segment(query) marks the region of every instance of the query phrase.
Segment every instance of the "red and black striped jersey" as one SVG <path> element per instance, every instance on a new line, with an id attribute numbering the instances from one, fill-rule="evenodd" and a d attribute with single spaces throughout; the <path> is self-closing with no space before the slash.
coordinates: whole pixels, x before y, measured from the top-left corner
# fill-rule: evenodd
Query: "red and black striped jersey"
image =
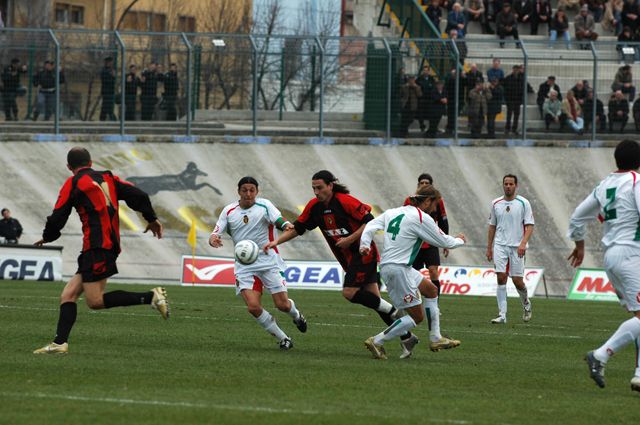
<path id="1" fill-rule="evenodd" d="M 315 198 L 308 203 L 302 213 L 294 223 L 296 232 L 300 235 L 304 234 L 306 230 L 312 230 L 319 226 L 332 252 L 345 270 L 351 265 L 368 264 L 379 259 L 375 243 L 371 243 L 371 250 L 368 256 L 361 256 L 359 252 L 359 239 L 346 249 L 336 248 L 336 242 L 340 239 L 347 237 L 355 232 L 364 224 L 372 220 L 371 207 L 348 194 L 335 193 L 327 204 L 321 203 Z"/>
<path id="2" fill-rule="evenodd" d="M 83 241 L 82 251 L 100 248 L 120 252 L 120 244 L 118 202 L 123 199 L 131 209 L 141 212 L 146 221 L 151 222 L 157 219 L 148 195 L 140 189 L 114 175 L 109 171 L 96 171 L 88 167 L 79 170 L 77 174 L 67 179 L 60 191 L 58 199 L 51 215 L 47 217 L 47 221 L 43 233 L 43 241 L 52 242 L 59 238 L 73 207 L 76 209 L 82 223 Z"/>
<path id="3" fill-rule="evenodd" d="M 435 210 L 430 214 L 438 226 L 445 234 L 449 234 L 449 226 L 445 207 L 443 199 L 441 198 L 438 203 Z M 411 198 L 407 197 L 404 202 L 404 206 L 410 205 L 410 199 Z M 424 242 L 421 247 L 422 249 L 429 248 L 429 243 Z"/>

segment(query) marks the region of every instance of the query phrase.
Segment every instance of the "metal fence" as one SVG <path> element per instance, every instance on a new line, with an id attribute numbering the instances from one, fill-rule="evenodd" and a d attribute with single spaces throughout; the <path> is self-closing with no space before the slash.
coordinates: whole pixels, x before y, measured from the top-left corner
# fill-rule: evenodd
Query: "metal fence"
<path id="1" fill-rule="evenodd" d="M 550 49 L 547 40 L 505 40 L 504 49 L 496 40 L 476 40 L 340 37 L 271 36 L 230 34 L 117 32 L 80 30 L 4 29 L 0 34 L 0 62 L 3 66 L 3 109 L 7 120 L 28 121 L 28 132 L 61 134 L 93 128 L 97 132 L 126 136 L 149 128 L 151 120 L 156 131 L 171 131 L 177 135 L 196 136 L 219 127 L 219 132 L 256 137 L 294 129 L 321 142 L 346 133 L 393 143 L 402 138 L 440 138 L 459 142 L 470 137 L 496 137 L 519 140 L 550 137 L 547 132 L 576 140 L 595 141 L 604 134 L 637 131 L 640 120 L 640 102 L 636 109 L 632 74 L 640 46 L 601 42 Z M 492 71 L 500 80 L 491 85 L 489 75 L 495 59 L 503 73 Z M 558 91 L 558 103 L 547 100 L 549 87 Z M 620 84 L 614 82 L 618 73 L 631 79 Z M 13 58 L 20 59 L 19 67 L 10 66 Z M 567 101 L 569 89 L 576 100 Z M 5 123 L 6 131 L 11 131 L 11 123 Z"/>

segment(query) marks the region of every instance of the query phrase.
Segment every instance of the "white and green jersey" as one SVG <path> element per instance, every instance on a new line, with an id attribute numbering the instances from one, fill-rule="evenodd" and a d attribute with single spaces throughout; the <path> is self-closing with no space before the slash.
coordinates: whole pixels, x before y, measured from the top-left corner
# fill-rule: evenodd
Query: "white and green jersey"
<path id="1" fill-rule="evenodd" d="M 604 229 L 602 243 L 607 249 L 613 245 L 625 245 L 640 248 L 640 175 L 632 170 L 610 173 L 576 209 L 571 217 L 568 234 L 569 239 L 576 241 L 583 240 L 586 232 L 585 226 L 588 221 L 598 219 L 603 223 Z"/>
<path id="2" fill-rule="evenodd" d="M 384 229 L 384 247 L 381 254 L 381 265 L 387 264 L 412 265 L 419 251 L 423 241 L 438 247 L 452 249 L 465 244 L 462 239 L 452 237 L 440 230 L 431 216 L 413 205 L 386 210 L 382 215 L 367 223 L 360 240 L 360 247 L 369 247 L 376 231 Z"/>
<path id="3" fill-rule="evenodd" d="M 494 244 L 515 247 L 519 246 L 524 236 L 525 225 L 534 225 L 534 219 L 531 206 L 527 199 L 519 195 L 511 200 L 506 200 L 503 196 L 493 200 L 488 224 L 496 227 Z"/>
<path id="4" fill-rule="evenodd" d="M 247 209 L 241 208 L 238 201 L 230 204 L 223 209 L 212 233 L 219 236 L 225 232 L 229 234 L 235 244 L 242 240 L 253 240 L 260 249 L 260 253 L 255 263 L 248 265 L 244 265 L 236 261 L 235 266 L 237 271 L 243 271 L 248 272 L 268 269 L 274 267 L 284 268 L 284 263 L 276 249 L 270 249 L 267 254 L 262 251 L 262 247 L 277 237 L 275 227 L 282 228 L 285 222 L 280 212 L 269 200 L 262 198 L 256 198 L 255 204 Z"/>

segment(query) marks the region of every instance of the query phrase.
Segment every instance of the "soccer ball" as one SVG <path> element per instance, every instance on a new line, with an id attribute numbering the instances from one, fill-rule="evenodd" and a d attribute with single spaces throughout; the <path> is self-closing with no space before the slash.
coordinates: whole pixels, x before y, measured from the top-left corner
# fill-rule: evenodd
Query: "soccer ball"
<path id="1" fill-rule="evenodd" d="M 236 261 L 240 262 L 242 264 L 248 265 L 253 263 L 257 260 L 259 253 L 259 247 L 254 241 L 250 240 L 243 240 L 238 242 L 235 246 L 234 252 Z"/>

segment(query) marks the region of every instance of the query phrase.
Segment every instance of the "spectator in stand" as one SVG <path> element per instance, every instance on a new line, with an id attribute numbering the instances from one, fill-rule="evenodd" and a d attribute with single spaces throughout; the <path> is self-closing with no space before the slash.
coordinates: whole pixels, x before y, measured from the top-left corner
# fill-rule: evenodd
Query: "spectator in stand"
<path id="1" fill-rule="evenodd" d="M 530 23 L 532 19 L 534 7 L 534 4 L 532 0 L 513 0 L 513 4 L 512 7 L 515 14 L 518 22 L 523 23 Z"/>
<path id="2" fill-rule="evenodd" d="M 584 103 L 587 97 L 589 89 L 588 82 L 585 80 L 579 80 L 571 90 L 573 92 L 574 96 L 580 105 L 580 106 L 584 108 Z"/>
<path id="3" fill-rule="evenodd" d="M 635 34 L 638 28 L 640 21 L 639 19 L 640 15 L 640 9 L 635 0 L 624 0 L 621 16 L 622 18 L 622 25 L 630 27 L 633 33 Z"/>
<path id="4" fill-rule="evenodd" d="M 490 78 L 490 85 L 489 89 L 491 93 L 491 97 L 488 102 L 487 119 L 487 137 L 491 139 L 495 138 L 495 120 L 497 115 L 501 112 L 504 101 L 504 89 L 500 83 L 500 80 L 496 77 Z"/>
<path id="5" fill-rule="evenodd" d="M 557 2 L 558 9 L 562 8 L 563 10 L 574 9 L 578 10 L 580 6 L 581 2 L 581 0 L 558 0 L 558 4 Z"/>
<path id="6" fill-rule="evenodd" d="M 140 80 L 137 75 L 137 69 L 136 65 L 129 65 L 129 72 L 126 76 L 125 81 L 125 120 L 130 121 L 136 120 L 136 104 L 138 87 L 140 86 Z"/>
<path id="7" fill-rule="evenodd" d="M 429 128 L 426 134 L 426 138 L 433 138 L 437 136 L 439 123 L 442 117 L 446 112 L 448 103 L 447 94 L 445 90 L 443 81 L 437 80 L 428 97 L 431 103 L 429 106 L 427 113 L 429 121 Z"/>
<path id="8" fill-rule="evenodd" d="M 572 91 L 570 89 L 562 103 L 562 111 L 564 115 L 566 122 L 577 134 L 582 135 L 584 128 L 584 122 L 582 116 L 582 112 L 581 108 L 579 104 L 575 98 Z"/>
<path id="9" fill-rule="evenodd" d="M 548 76 L 547 80 L 544 83 L 540 84 L 537 94 L 537 98 L 536 103 L 537 103 L 541 118 L 544 118 L 543 107 L 544 103 L 548 97 L 550 91 L 554 90 L 557 94 L 558 100 L 562 102 L 562 95 L 559 86 L 555 82 L 555 76 Z"/>
<path id="10" fill-rule="evenodd" d="M 593 120 L 593 109 L 594 105 L 593 92 L 590 88 L 587 94 L 587 98 L 584 103 L 583 108 L 583 117 L 585 125 L 585 130 L 588 130 Z M 604 110 L 603 102 L 598 99 L 597 98 L 595 103 L 596 111 L 596 124 L 599 125 L 599 132 L 606 132 L 606 116 Z"/>
<path id="11" fill-rule="evenodd" d="M 52 115 L 56 114 L 56 79 L 53 61 L 48 60 L 44 62 L 44 69 L 41 69 L 32 79 L 33 86 L 38 88 L 37 102 L 36 103 L 33 115 L 33 121 L 37 121 L 38 117 L 41 112 L 44 112 L 44 120 L 48 121 Z M 58 70 L 59 76 L 59 84 L 61 85 L 65 83 L 65 78 L 62 68 Z"/>
<path id="12" fill-rule="evenodd" d="M 600 23 L 603 18 L 605 9 L 605 4 L 607 0 L 583 0 L 583 6 L 587 5 L 589 11 L 593 16 L 596 23 Z"/>
<path id="13" fill-rule="evenodd" d="M 618 43 L 616 47 L 619 53 L 620 58 L 621 62 L 624 58 L 623 53 L 623 47 L 632 47 L 635 52 L 635 57 L 637 58 L 639 49 L 635 45 L 631 44 L 637 42 L 637 36 L 634 35 L 629 27 L 625 26 L 620 34 L 619 34 L 617 39 Z"/>
<path id="14" fill-rule="evenodd" d="M 562 104 L 558 97 L 558 93 L 554 90 L 550 90 L 548 97 L 545 101 L 543 107 L 543 111 L 545 123 L 545 128 L 548 132 L 551 123 L 555 123 L 559 124 L 559 129 L 562 130 L 564 126 L 564 119 L 562 115 Z"/>
<path id="15" fill-rule="evenodd" d="M 101 71 L 100 77 L 101 79 L 101 96 L 102 100 L 101 105 L 101 110 L 99 118 L 101 122 L 106 120 L 115 121 L 116 118 L 114 112 L 115 96 L 116 74 L 112 57 L 108 57 L 104 59 L 104 66 Z"/>
<path id="16" fill-rule="evenodd" d="M 463 72 L 459 77 L 455 67 L 450 70 L 450 72 L 446 82 L 447 106 L 447 123 L 446 130 L 450 135 L 454 132 L 456 120 L 456 114 L 455 112 L 456 104 L 458 105 L 458 115 L 460 115 L 464 107 L 464 89 L 466 80 L 466 76 Z M 456 79 L 458 80 L 459 91 L 458 92 L 458 99 L 456 103 Z"/>
<path id="17" fill-rule="evenodd" d="M 633 105 L 632 111 L 634 120 L 635 128 L 636 132 L 640 132 L 640 99 L 636 99 Z"/>
<path id="18" fill-rule="evenodd" d="M 634 99 L 636 90 L 633 84 L 633 79 L 630 65 L 625 65 L 619 68 L 615 76 L 614 81 L 611 87 L 612 91 L 615 92 L 619 90 L 624 94 L 627 95 L 628 99 Z"/>
<path id="19" fill-rule="evenodd" d="M 482 72 L 478 70 L 477 64 L 472 63 L 469 70 L 466 74 L 466 76 L 467 100 L 469 94 L 472 90 L 476 88 L 476 82 L 484 82 L 484 78 Z"/>
<path id="20" fill-rule="evenodd" d="M 460 38 L 464 38 L 465 34 L 465 30 L 466 26 L 464 13 L 462 11 L 462 6 L 458 3 L 453 3 L 453 10 L 448 14 L 447 21 L 446 32 L 449 32 L 453 29 L 457 30 L 457 36 Z"/>
<path id="21" fill-rule="evenodd" d="M 565 41 L 566 47 L 567 49 L 571 49 L 570 37 L 569 30 L 569 23 L 563 8 L 558 8 L 558 9 L 551 22 L 550 29 L 550 42 L 549 46 L 552 50 L 558 37 L 562 37 Z"/>
<path id="22" fill-rule="evenodd" d="M 617 90 L 611 97 L 608 106 L 608 112 L 609 132 L 614 132 L 613 127 L 615 122 L 621 123 L 620 132 L 622 134 L 628 121 L 629 111 L 629 103 L 622 92 L 623 91 Z"/>
<path id="23" fill-rule="evenodd" d="M 483 81 L 478 80 L 474 88 L 469 92 L 468 111 L 468 117 L 470 122 L 471 132 L 471 138 L 480 138 L 486 115 L 488 111 L 488 102 L 491 98 L 491 92 L 488 86 L 487 87 Z"/>
<path id="24" fill-rule="evenodd" d="M 144 121 L 152 120 L 156 105 L 158 101 L 157 94 L 157 86 L 159 81 L 162 81 L 163 75 L 159 70 L 158 63 L 150 63 L 147 69 L 143 70 L 140 80 L 141 93 L 140 97 L 141 101 L 141 119 Z"/>
<path id="25" fill-rule="evenodd" d="M 177 111 L 176 107 L 179 85 L 179 80 L 177 74 L 177 65 L 171 62 L 169 70 L 163 77 L 164 87 L 163 99 L 166 112 L 166 117 L 164 118 L 168 121 L 176 121 L 177 117 Z"/>
<path id="26" fill-rule="evenodd" d="M 619 35 L 622 31 L 622 13 L 624 2 L 623 0 L 609 0 L 606 4 L 603 18 L 601 22 L 603 29 L 607 31 L 614 32 L 615 35 Z"/>
<path id="27" fill-rule="evenodd" d="M 3 208 L 1 211 L 2 219 L 0 219 L 0 237 L 4 238 L 4 242 L 8 244 L 17 244 L 22 234 L 23 229 L 20 223 L 17 219 L 11 217 L 11 211 L 7 208 Z"/>
<path id="28" fill-rule="evenodd" d="M 508 36 L 512 36 L 515 40 L 519 39 L 517 27 L 517 20 L 516 15 L 512 12 L 510 3 L 506 1 L 503 5 L 502 10 L 497 14 L 496 19 L 496 31 L 499 37 L 499 40 L 504 40 Z M 500 43 L 500 47 L 504 49 L 504 42 L 502 41 Z"/>
<path id="29" fill-rule="evenodd" d="M 435 80 L 432 76 L 430 66 L 425 63 L 420 74 L 416 80 L 416 82 L 421 89 L 422 95 L 419 100 L 418 109 L 418 120 L 420 127 L 420 131 L 424 132 L 426 128 L 424 121 L 429 119 L 429 109 L 431 106 L 431 101 L 430 96 L 435 84 Z"/>
<path id="30" fill-rule="evenodd" d="M 470 21 L 480 22 L 482 31 L 483 34 L 488 34 L 493 32 L 488 26 L 483 0 L 464 0 L 464 7 L 465 19 L 467 26 Z M 465 33 L 467 33 L 466 24 L 465 26 Z"/>
<path id="31" fill-rule="evenodd" d="M 410 74 L 406 83 L 401 88 L 402 125 L 401 123 L 402 138 L 408 136 L 408 129 L 412 122 L 417 118 L 418 104 L 419 100 L 422 95 L 421 87 L 416 84 L 416 77 Z"/>
<path id="32" fill-rule="evenodd" d="M 503 2 L 502 0 L 483 0 L 485 8 L 485 13 L 487 20 L 488 34 L 493 34 L 495 33 L 493 29 L 490 25 L 490 22 L 495 22 L 495 19 L 498 13 L 502 10 L 502 6 Z"/>
<path id="33" fill-rule="evenodd" d="M 430 20 L 438 31 L 440 31 L 441 11 L 441 7 L 440 9 L 441 4 L 440 0 L 432 0 L 430 4 L 425 13 Z"/>
<path id="34" fill-rule="evenodd" d="M 467 56 L 468 52 L 467 48 L 466 43 L 463 39 L 458 38 L 458 32 L 455 28 L 449 31 L 449 38 L 455 41 L 459 54 L 459 61 L 461 66 L 464 66 L 464 62 Z"/>
<path id="35" fill-rule="evenodd" d="M 533 14 L 531 20 L 531 35 L 538 35 L 538 28 L 540 24 L 545 24 L 549 25 L 552 18 L 552 9 L 549 0 L 536 0 L 534 6 Z"/>
<path id="36" fill-rule="evenodd" d="M 505 101 L 507 108 L 506 126 L 504 132 L 506 136 L 511 132 L 515 135 L 519 135 L 517 130 L 520 113 L 520 108 L 523 103 L 524 97 L 524 78 L 521 66 L 519 65 L 514 65 L 511 73 L 505 78 L 503 82 L 505 97 Z"/>
<path id="37" fill-rule="evenodd" d="M 6 121 L 18 121 L 18 109 L 16 101 L 19 90 L 21 90 L 20 78 L 20 74 L 26 74 L 27 70 L 26 65 L 20 65 L 20 59 L 16 58 L 11 60 L 11 64 L 4 69 L 1 77 L 3 85 L 2 94 L 2 98 L 4 106 L 5 118 Z"/>
<path id="38" fill-rule="evenodd" d="M 500 82 L 504 79 L 505 75 L 503 70 L 501 67 L 501 60 L 498 58 L 494 58 L 492 62 L 492 67 L 488 70 L 487 71 L 487 78 L 490 82 L 494 79 L 497 79 L 499 83 Z"/>
<path id="39" fill-rule="evenodd" d="M 576 39 L 579 41 L 584 40 L 594 41 L 598 39 L 598 35 L 595 31 L 595 21 L 589 10 L 589 8 L 586 4 L 581 7 L 580 13 L 575 18 L 574 23 Z M 584 50 L 589 49 L 589 44 L 579 43 L 580 48 Z"/>

